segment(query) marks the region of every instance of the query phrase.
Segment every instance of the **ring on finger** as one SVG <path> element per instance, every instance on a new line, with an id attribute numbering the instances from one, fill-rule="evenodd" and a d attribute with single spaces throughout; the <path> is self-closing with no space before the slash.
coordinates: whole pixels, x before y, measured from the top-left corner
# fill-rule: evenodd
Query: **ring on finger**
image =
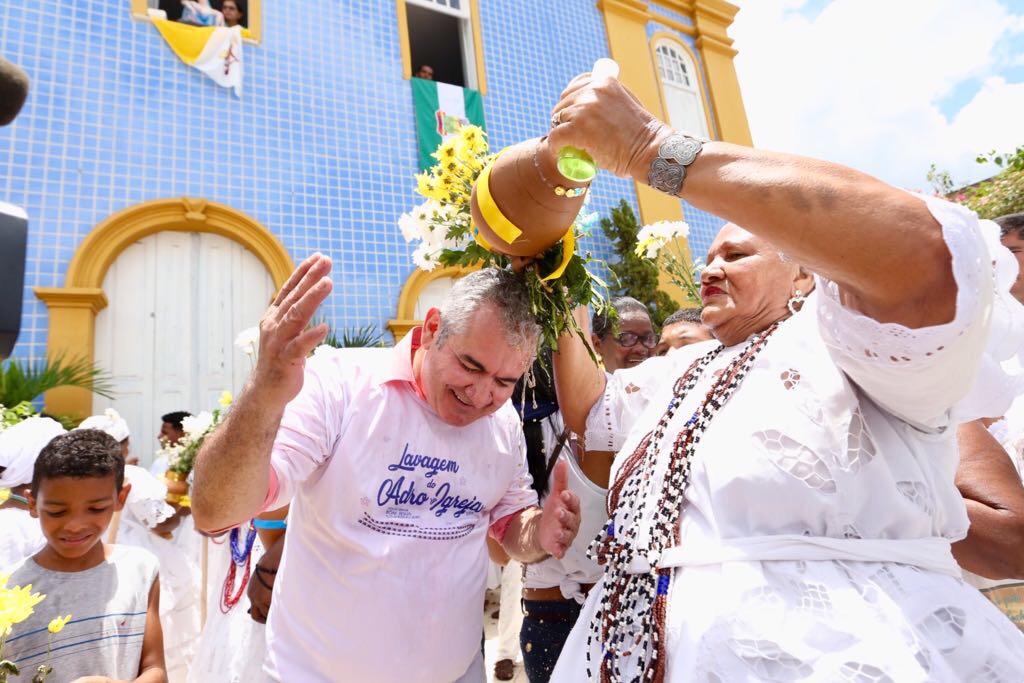
<path id="1" fill-rule="evenodd" d="M 562 123 L 561 116 L 562 112 L 563 111 L 559 110 L 552 115 L 550 123 L 552 128 L 556 127 Z"/>

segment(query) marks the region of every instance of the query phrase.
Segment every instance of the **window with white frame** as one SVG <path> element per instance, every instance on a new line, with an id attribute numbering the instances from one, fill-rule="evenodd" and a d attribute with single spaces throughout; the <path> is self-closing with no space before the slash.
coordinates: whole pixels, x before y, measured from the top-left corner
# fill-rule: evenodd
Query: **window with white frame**
<path id="1" fill-rule="evenodd" d="M 430 66 L 429 74 L 435 80 L 473 89 L 480 90 L 476 68 L 476 56 L 472 26 L 470 0 L 405 0 L 412 75 L 419 78 L 424 66 Z"/>
<path id="2" fill-rule="evenodd" d="M 698 74 L 693 60 L 687 51 L 674 41 L 667 39 L 656 42 L 655 49 L 669 122 L 673 127 L 702 137 L 709 137 L 709 127 L 702 98 Z"/>

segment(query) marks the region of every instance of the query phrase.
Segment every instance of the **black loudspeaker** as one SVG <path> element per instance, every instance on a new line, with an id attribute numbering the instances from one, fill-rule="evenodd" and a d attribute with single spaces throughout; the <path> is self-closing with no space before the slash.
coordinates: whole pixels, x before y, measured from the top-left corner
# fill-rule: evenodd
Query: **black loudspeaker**
<path id="1" fill-rule="evenodd" d="M 9 356 L 15 344 L 20 330 L 26 257 L 27 233 L 28 222 L 26 213 L 21 208 L 0 201 L 0 360 Z"/>

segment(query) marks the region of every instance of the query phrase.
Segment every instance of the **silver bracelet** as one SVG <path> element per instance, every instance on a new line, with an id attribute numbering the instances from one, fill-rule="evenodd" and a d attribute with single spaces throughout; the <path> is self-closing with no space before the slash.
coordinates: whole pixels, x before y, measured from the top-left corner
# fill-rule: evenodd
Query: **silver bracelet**
<path id="1" fill-rule="evenodd" d="M 661 144 L 657 158 L 652 162 L 648 177 L 648 185 L 655 189 L 671 195 L 678 196 L 686 176 L 686 167 L 692 164 L 702 149 L 704 141 L 684 134 L 673 133 Z"/>

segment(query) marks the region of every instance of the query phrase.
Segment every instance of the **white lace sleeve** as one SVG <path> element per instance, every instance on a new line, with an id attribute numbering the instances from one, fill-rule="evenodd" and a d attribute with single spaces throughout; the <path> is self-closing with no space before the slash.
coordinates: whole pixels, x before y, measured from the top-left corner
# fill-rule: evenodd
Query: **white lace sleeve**
<path id="1" fill-rule="evenodd" d="M 586 421 L 585 446 L 587 450 L 616 452 L 621 448 L 632 428 L 656 391 L 666 382 L 672 382 L 676 375 L 672 373 L 680 357 L 678 353 L 671 353 L 665 356 L 650 358 L 634 368 L 619 370 L 614 373 L 606 373 L 606 386 L 603 396 L 592 408 Z"/>
<path id="2" fill-rule="evenodd" d="M 976 417 L 1000 415 L 1016 392 L 999 368 L 999 363 L 1013 354 L 1024 339 L 1024 308 L 1008 294 L 1016 273 L 1016 261 L 999 242 L 998 228 L 989 221 L 979 222 L 975 214 L 960 206 L 930 197 L 921 197 L 942 227 L 942 234 L 951 253 L 953 273 L 957 285 L 956 312 L 951 323 L 916 329 L 893 323 L 881 323 L 841 304 L 837 283 L 818 277 L 817 316 L 821 333 L 835 361 L 851 379 L 885 410 L 908 422 L 926 430 L 942 429 L 949 424 Z"/>

